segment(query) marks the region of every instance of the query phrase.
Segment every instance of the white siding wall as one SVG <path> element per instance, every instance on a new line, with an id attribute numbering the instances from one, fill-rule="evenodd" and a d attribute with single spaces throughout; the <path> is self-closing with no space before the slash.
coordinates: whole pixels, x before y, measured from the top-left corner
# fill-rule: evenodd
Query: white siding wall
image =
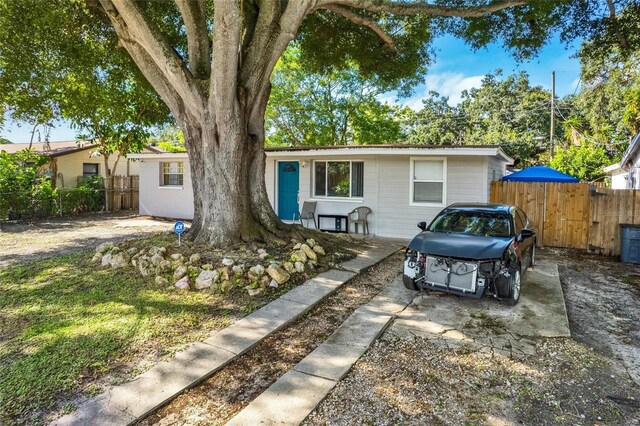
<path id="1" fill-rule="evenodd" d="M 345 215 L 357 207 L 364 206 L 370 207 L 374 212 L 369 218 L 369 227 L 372 234 L 376 233 L 377 222 L 375 217 L 377 208 L 378 193 L 377 180 L 377 158 L 371 157 L 364 158 L 348 157 L 315 158 L 319 160 L 342 161 L 364 161 L 364 197 L 360 199 L 348 200 L 334 200 L 313 197 L 312 180 L 313 162 L 314 158 L 301 156 L 294 159 L 273 157 L 267 159 L 265 178 L 268 196 L 277 214 L 277 161 L 298 161 L 300 166 L 299 206 L 301 210 L 304 201 L 317 201 L 316 215 L 327 214 L 341 214 Z M 328 221 L 323 220 L 323 227 L 331 227 Z"/>
<path id="2" fill-rule="evenodd" d="M 487 166 L 488 164 L 487 173 L 487 201 L 491 201 L 491 182 L 498 181 L 505 175 L 506 165 L 505 163 L 496 157 L 487 157 Z"/>
<path id="3" fill-rule="evenodd" d="M 193 196 L 191 179 L 188 159 L 169 159 L 161 161 L 184 161 L 184 175 L 182 187 L 164 187 L 160 186 L 160 166 L 161 160 L 157 159 L 146 159 L 139 162 L 140 176 L 140 196 L 139 200 L 140 208 L 140 214 L 172 218 L 189 219 L 193 219 Z"/>
<path id="4" fill-rule="evenodd" d="M 418 232 L 417 223 L 421 221 L 430 222 L 443 207 L 437 206 L 433 207 L 423 206 L 410 206 L 410 157 L 386 157 L 379 162 L 379 170 L 378 179 L 379 189 L 378 218 L 377 234 L 381 236 L 404 238 L 410 238 Z M 447 184 L 446 205 L 458 202 L 486 202 L 486 186 L 484 162 L 483 157 L 447 157 Z"/>
<path id="5" fill-rule="evenodd" d="M 431 221 L 443 207 L 437 206 L 410 206 L 410 156 L 406 155 L 331 157 L 310 157 L 301 155 L 294 157 L 268 157 L 266 161 L 265 181 L 269 198 L 277 214 L 277 161 L 299 161 L 300 168 L 299 205 L 307 200 L 318 201 L 316 214 L 345 214 L 360 206 L 369 206 L 373 212 L 369 217 L 370 234 L 390 237 L 411 238 L 418 232 L 416 225 L 419 221 Z M 184 158 L 184 185 L 182 189 L 172 189 L 160 187 L 160 159 L 145 159 L 140 164 L 140 213 L 159 216 L 189 219 L 193 217 L 193 199 L 188 160 Z M 313 159 L 337 161 L 343 160 L 364 161 L 364 198 L 357 200 L 334 200 L 313 197 L 312 182 Z M 488 171 L 489 158 L 480 156 L 473 157 L 449 156 L 447 160 L 446 204 L 461 202 L 488 202 L 488 183 L 494 174 Z M 496 177 L 504 170 L 503 163 L 495 159 Z M 161 161 L 176 161 L 168 156 Z M 327 221 L 324 226 L 331 226 Z"/>

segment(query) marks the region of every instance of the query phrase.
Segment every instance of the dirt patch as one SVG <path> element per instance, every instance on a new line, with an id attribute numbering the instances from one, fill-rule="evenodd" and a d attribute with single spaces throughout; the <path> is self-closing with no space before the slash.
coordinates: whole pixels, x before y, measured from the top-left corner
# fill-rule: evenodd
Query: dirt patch
<path id="1" fill-rule="evenodd" d="M 518 357 L 513 359 L 473 346 L 454 344 L 452 348 L 445 339 L 430 339 L 395 333 L 393 326 L 358 362 L 345 378 L 304 422 L 309 425 L 390 424 L 430 425 L 473 424 L 505 425 L 509 424 L 554 425 L 597 424 L 621 425 L 638 424 L 640 393 L 631 380 L 605 357 L 588 348 L 569 339 L 536 339 L 535 355 Z"/>
<path id="2" fill-rule="evenodd" d="M 640 285 L 640 266 L 621 263 L 617 259 L 576 251 L 557 249 L 539 250 L 543 258 L 557 263 L 564 292 L 572 336 L 575 340 L 582 342 L 604 354 L 621 360 L 636 383 L 640 386 Z"/>
<path id="3" fill-rule="evenodd" d="M 0 245 L 3 249 L 0 253 L 0 267 L 5 266 L 10 262 L 32 260 L 96 248 L 100 244 L 108 241 L 115 242 L 130 238 L 171 230 L 174 222 L 139 215 L 130 211 L 123 212 L 101 213 L 54 218 L 26 223 L 0 223 Z"/>
<path id="4" fill-rule="evenodd" d="M 138 424 L 144 425 L 167 425 L 171 424 L 210 425 L 223 424 L 232 417 L 325 340 L 358 307 L 368 301 L 397 276 L 402 256 L 399 252 L 343 286 L 318 306 L 284 330 L 276 333 L 231 364 L 215 374 L 201 385 L 178 397 L 168 405 Z"/>

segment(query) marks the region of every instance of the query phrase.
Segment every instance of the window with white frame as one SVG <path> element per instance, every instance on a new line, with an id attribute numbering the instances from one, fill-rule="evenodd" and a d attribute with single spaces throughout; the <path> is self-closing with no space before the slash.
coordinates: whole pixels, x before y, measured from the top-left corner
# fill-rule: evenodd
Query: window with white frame
<path id="1" fill-rule="evenodd" d="M 100 173 L 98 168 L 100 166 L 96 163 L 83 163 L 83 176 L 85 177 L 96 176 Z"/>
<path id="2" fill-rule="evenodd" d="M 364 161 L 314 161 L 314 197 L 341 198 L 363 198 L 364 176 Z"/>
<path id="3" fill-rule="evenodd" d="M 183 162 L 161 162 L 160 165 L 161 174 L 160 181 L 160 186 L 183 186 L 183 181 L 184 167 Z"/>
<path id="4" fill-rule="evenodd" d="M 411 159 L 411 198 L 410 200 L 412 204 L 425 204 L 442 205 L 446 203 L 445 191 L 446 185 L 445 179 L 446 173 L 446 159 Z"/>

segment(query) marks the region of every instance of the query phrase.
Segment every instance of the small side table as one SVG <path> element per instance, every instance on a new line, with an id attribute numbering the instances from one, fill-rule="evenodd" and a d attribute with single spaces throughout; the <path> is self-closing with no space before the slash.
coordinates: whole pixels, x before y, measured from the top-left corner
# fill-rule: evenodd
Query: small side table
<path id="1" fill-rule="evenodd" d="M 318 226 L 319 230 L 328 232 L 343 233 L 349 233 L 349 219 L 348 215 L 341 215 L 323 214 L 318 216 Z M 322 227 L 322 219 L 333 219 L 334 228 L 327 229 Z"/>

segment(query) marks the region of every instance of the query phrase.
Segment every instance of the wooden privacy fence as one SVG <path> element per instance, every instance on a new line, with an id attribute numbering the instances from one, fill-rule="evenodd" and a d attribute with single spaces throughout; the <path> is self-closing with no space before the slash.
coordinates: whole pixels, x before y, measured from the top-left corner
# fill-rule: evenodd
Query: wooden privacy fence
<path id="1" fill-rule="evenodd" d="M 640 224 L 640 191 L 630 190 L 614 190 L 583 183 L 492 182 L 491 201 L 497 203 L 512 204 L 522 208 L 533 222 L 537 233 L 537 246 L 577 248 L 608 255 L 620 255 L 619 224 Z"/>
<path id="2" fill-rule="evenodd" d="M 107 192 L 108 210 L 113 211 L 129 209 L 139 209 L 139 176 L 113 176 L 105 180 L 105 188 Z"/>

